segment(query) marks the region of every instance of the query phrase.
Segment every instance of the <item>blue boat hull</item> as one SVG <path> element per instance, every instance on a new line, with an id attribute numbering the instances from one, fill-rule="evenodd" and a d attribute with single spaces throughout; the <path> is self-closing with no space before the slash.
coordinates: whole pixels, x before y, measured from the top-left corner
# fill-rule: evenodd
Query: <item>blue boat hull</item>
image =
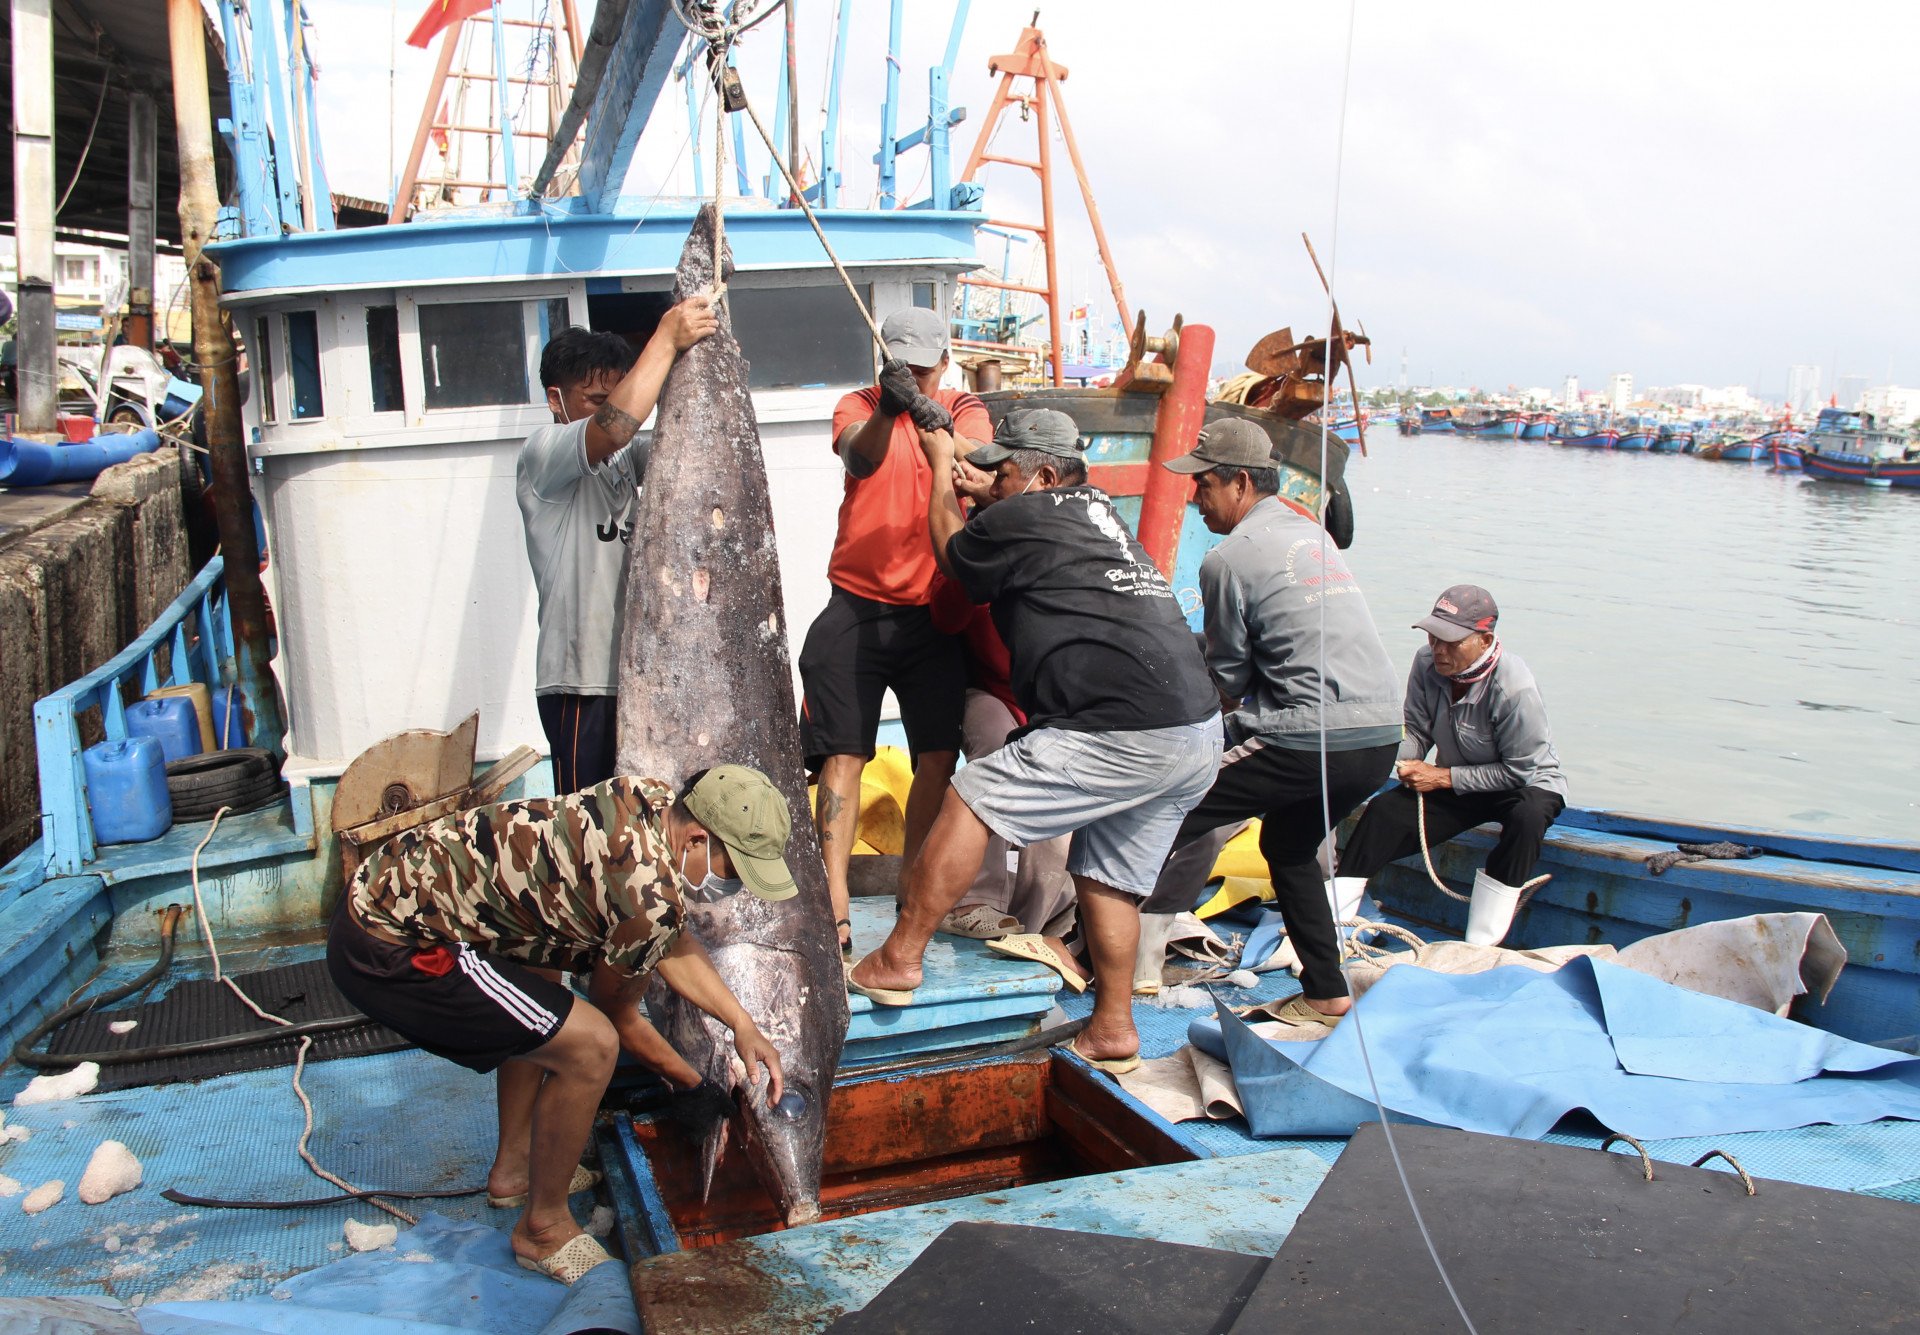
<path id="1" fill-rule="evenodd" d="M 1777 471 L 1803 471 L 1803 450 L 1794 446 L 1778 446 L 1773 449 L 1772 466 Z"/>
<path id="2" fill-rule="evenodd" d="M 1648 451 L 1652 445 L 1653 437 L 1649 432 L 1629 432 L 1620 434 L 1614 445 L 1615 449 L 1626 451 Z"/>
<path id="3" fill-rule="evenodd" d="M 1606 450 L 1614 448 L 1615 438 L 1612 432 L 1601 432 L 1575 436 L 1561 437 L 1560 444 L 1581 448 Z"/>
<path id="4" fill-rule="evenodd" d="M 1517 437 L 1519 423 L 1512 421 L 1500 421 L 1474 426 L 1463 425 L 1457 428 L 1460 433 L 1486 439 L 1512 439 Z"/>
<path id="5" fill-rule="evenodd" d="M 1771 447 L 1757 442 L 1745 442 L 1724 448 L 1720 454 L 1721 460 L 1735 462 L 1757 462 L 1770 458 Z"/>
<path id="6" fill-rule="evenodd" d="M 1685 452 L 1692 444 L 1692 436 L 1688 434 L 1657 436 L 1648 448 L 1655 453 L 1673 454 Z"/>
<path id="7" fill-rule="evenodd" d="M 1548 439 L 1551 432 L 1551 423 L 1543 421 L 1526 423 L 1521 427 L 1519 435 L 1521 439 Z"/>
<path id="8" fill-rule="evenodd" d="M 1867 460 L 1862 456 L 1831 455 L 1814 452 L 1802 454 L 1802 467 L 1807 476 L 1818 479 L 1906 489 L 1920 489 L 1920 461 Z"/>

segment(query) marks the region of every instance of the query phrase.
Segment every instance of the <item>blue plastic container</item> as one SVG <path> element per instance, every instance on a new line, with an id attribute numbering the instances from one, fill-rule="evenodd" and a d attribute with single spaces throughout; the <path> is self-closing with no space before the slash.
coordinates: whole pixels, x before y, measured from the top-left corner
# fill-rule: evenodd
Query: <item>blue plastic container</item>
<path id="1" fill-rule="evenodd" d="M 88 802 L 97 845 L 153 840 L 167 831 L 172 822 L 172 807 L 165 774 L 165 758 L 160 742 L 150 735 L 99 743 L 82 753 L 88 792 Z"/>
<path id="2" fill-rule="evenodd" d="M 202 752 L 198 719 L 191 700 L 182 695 L 141 701 L 127 707 L 124 716 L 129 736 L 151 736 L 161 744 L 165 764 Z"/>
<path id="3" fill-rule="evenodd" d="M 244 748 L 247 744 L 244 706 L 239 690 L 231 687 L 216 687 L 212 693 L 212 707 L 213 726 L 218 749 Z"/>

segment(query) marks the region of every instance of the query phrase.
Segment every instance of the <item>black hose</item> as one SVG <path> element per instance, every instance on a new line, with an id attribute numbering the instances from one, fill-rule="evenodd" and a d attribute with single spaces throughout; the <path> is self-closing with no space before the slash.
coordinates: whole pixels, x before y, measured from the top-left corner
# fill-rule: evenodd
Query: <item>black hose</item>
<path id="1" fill-rule="evenodd" d="M 352 1192 L 326 1197 L 279 1201 L 255 1200 L 233 1200 L 195 1196 L 169 1188 L 160 1193 L 162 1198 L 175 1204 L 207 1208 L 258 1209 L 292 1209 L 324 1206 L 379 1197 L 406 1200 L 467 1198 L 483 1193 L 487 1188 L 480 1186 L 467 1189 L 440 1191 L 391 1191 L 373 1190 Z"/>
<path id="2" fill-rule="evenodd" d="M 331 1032 L 372 1023 L 367 1016 L 355 1014 L 226 1036 L 132 1049 L 87 1053 L 65 1053 L 56 1055 L 15 1052 L 16 1059 L 38 1068 L 75 1066 L 83 1062 L 93 1062 L 102 1066 L 125 1064 L 256 1046 L 281 1040 Z"/>
<path id="3" fill-rule="evenodd" d="M 89 1058 L 52 1058 L 30 1051 L 39 1040 L 68 1020 L 102 1005 L 122 999 L 155 981 L 169 969 L 174 955 L 176 929 L 184 910 L 180 905 L 170 905 L 163 911 L 160 955 L 154 965 L 130 982 L 84 999 L 74 1001 L 52 1013 L 14 1045 L 13 1058 L 25 1065 L 43 1069 L 50 1066 L 71 1066 Z"/>

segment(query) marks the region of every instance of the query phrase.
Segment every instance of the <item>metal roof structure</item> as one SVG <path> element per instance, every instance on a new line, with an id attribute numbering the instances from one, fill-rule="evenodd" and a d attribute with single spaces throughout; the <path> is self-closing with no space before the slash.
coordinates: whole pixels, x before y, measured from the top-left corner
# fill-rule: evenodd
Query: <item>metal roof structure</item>
<path id="1" fill-rule="evenodd" d="M 176 247 L 181 237 L 176 205 L 179 193 L 166 4 L 157 0 L 52 0 L 54 31 L 56 198 L 66 197 L 56 216 L 56 230 L 62 237 L 87 232 L 124 236 L 128 229 L 128 124 L 130 103 L 135 94 L 148 94 L 157 101 L 157 233 L 163 242 Z M 212 106 L 215 119 L 230 115 L 224 47 L 217 26 L 204 21 Z M 0 3 L 0 123 L 12 125 L 13 52 L 11 4 Z M 0 172 L 0 230 L 13 231 L 14 181 L 11 169 Z M 231 165 L 225 153 L 217 153 L 224 197 Z"/>

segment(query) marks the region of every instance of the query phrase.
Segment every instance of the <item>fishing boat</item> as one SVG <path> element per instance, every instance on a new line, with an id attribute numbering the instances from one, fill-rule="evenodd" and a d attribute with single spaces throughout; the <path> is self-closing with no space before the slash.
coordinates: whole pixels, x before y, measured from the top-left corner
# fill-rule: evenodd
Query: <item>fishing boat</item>
<path id="1" fill-rule="evenodd" d="M 1692 452 L 1694 440 L 1694 432 L 1671 427 L 1661 427 L 1648 448 L 1655 453 L 1687 453 Z"/>
<path id="2" fill-rule="evenodd" d="M 1454 410 L 1450 408 L 1422 408 L 1419 414 L 1418 427 L 1421 434 L 1452 432 L 1456 429 Z"/>
<path id="3" fill-rule="evenodd" d="M 1772 446 L 1772 468 L 1776 471 L 1801 471 L 1803 467 L 1803 448 L 1798 445 L 1777 440 Z"/>
<path id="4" fill-rule="evenodd" d="M 1549 413 L 1528 413 L 1522 420 L 1519 431 L 1519 438 L 1530 440 L 1546 440 L 1551 437 L 1556 417 Z"/>
<path id="5" fill-rule="evenodd" d="M 858 997 L 829 1105 L 821 1222 L 787 1230 L 737 1153 L 705 1184 L 662 1085 L 629 1071 L 602 1107 L 595 1140 L 624 1266 L 603 1266 L 570 1290 L 517 1272 L 482 1183 L 495 1136 L 493 1083 L 338 1014 L 320 1013 L 322 936 L 348 860 L 403 819 L 552 787 L 530 754 L 533 614 L 512 487 L 516 444 L 548 415 L 536 404 L 538 348 L 565 323 L 643 334 L 659 316 L 695 201 L 608 199 L 339 231 L 294 231 L 275 208 L 216 250 L 230 312 L 257 360 L 246 423 L 267 532 L 284 734 L 250 736 L 284 754 L 261 806 L 124 844 L 101 840 L 82 738 L 125 738 L 129 700 L 162 685 L 200 687 L 232 715 L 249 682 L 220 557 L 124 650 L 36 704 L 43 837 L 0 872 L 0 1033 L 78 1055 L 119 1043 L 104 1091 L 8 1112 L 4 1173 L 38 1184 L 72 1177 L 107 1138 L 140 1157 L 145 1180 L 104 1209 L 65 1201 L 42 1214 L 0 1210 L 1 1293 L 145 1300 L 155 1318 L 231 1330 L 354 1329 L 434 1320 L 452 1293 L 499 1329 L 632 1329 L 628 1284 L 651 1330 L 815 1331 L 870 1302 L 952 1222 L 1033 1223 L 1270 1256 L 1286 1239 L 1345 1138 L 1256 1140 L 1242 1123 L 1169 1123 L 1064 1046 L 1049 1014 L 1086 1015 L 1052 972 L 961 941 L 944 944 L 912 1006 L 879 1012 Z M 1920 1030 L 1914 951 L 1920 852 L 1903 847 L 1567 812 L 1547 840 L 1555 881 L 1520 913 L 1515 941 L 1626 940 L 1681 923 L 1792 904 L 1828 912 L 1852 961 L 1827 1007 L 1799 1013 L 1840 1033 L 1884 1037 Z M 875 371 L 866 336 L 801 212 L 769 199 L 727 217 L 739 268 L 729 293 L 750 355 L 792 627 L 817 607 L 839 477 L 820 462 L 834 400 Z M 1334 437 L 1245 407 L 1205 402 L 1212 333 L 1187 324 L 1178 342 L 1128 362 L 1142 388 L 1005 390 L 985 395 L 993 414 L 1039 403 L 1069 411 L 1089 440 L 1091 467 L 1197 616 L 1196 566 L 1213 539 L 1158 461 L 1188 447 L 1194 426 L 1229 415 L 1258 423 L 1273 442 L 1288 497 L 1343 529 L 1345 446 Z M 820 209 L 820 225 L 879 315 L 917 303 L 948 309 L 985 215 L 934 158 L 931 208 Z M 1863 1191 L 1913 1191 L 1899 1123 L 1874 1123 L 1833 1136 L 1819 1130 L 1720 1137 L 1759 1174 Z M 317 1183 L 294 1149 L 315 1157 L 427 1219 L 384 1244 L 358 1234 L 376 1205 Z M 1749 837 L 1770 851 L 1754 863 L 1681 867 L 1654 882 L 1643 858 L 1674 840 Z M 667 75 L 680 39 L 668 13 L 649 34 L 636 6 L 612 69 Z M 233 1009 L 222 977 L 301 1017 L 306 1116 L 289 1086 L 295 1040 Z M 1381 877 L 1382 902 L 1408 924 L 1455 925 L 1404 867 Z M 617 71 L 599 94 L 612 152 L 652 109 Z M 1184 1044 L 1191 1012 L 1137 1005 L 1145 1056 Z M 855 941 L 873 945 L 893 914 L 887 894 L 855 901 Z M 1476 832 L 1440 851 L 1440 872 L 1458 881 L 1487 840 Z M 1222 999 L 1267 1001 L 1294 990 L 1284 971 Z M 886 845 L 899 804 L 860 825 L 870 847 Z M 1654 1158 L 1685 1161 L 1700 1147 L 1655 1139 Z M 1553 1135 L 1592 1147 L 1600 1137 L 1575 1125 Z M 26 1083 L 19 1066 L 0 1075 L 0 1096 Z M 75 1028 L 36 1033 L 63 1010 Z"/>
<path id="6" fill-rule="evenodd" d="M 1823 409 L 1798 450 L 1801 467 L 1808 477 L 1826 481 L 1841 481 L 1882 488 L 1920 488 L 1920 450 L 1912 449 L 1905 434 L 1879 427 L 1871 414 L 1829 407 Z"/>
<path id="7" fill-rule="evenodd" d="M 1590 418 L 1580 417 L 1561 418 L 1555 440 L 1559 444 L 1578 448 L 1607 450 L 1614 448 L 1619 433 L 1610 427 L 1600 425 Z"/>
<path id="8" fill-rule="evenodd" d="M 1623 430 L 1619 431 L 1612 447 L 1622 451 L 1646 451 L 1650 449 L 1655 437 L 1653 430 L 1643 427 L 1631 426 Z"/>
<path id="9" fill-rule="evenodd" d="M 1511 411 L 1486 408 L 1467 408 L 1455 416 L 1455 428 L 1458 433 L 1485 439 L 1513 439 L 1518 437 L 1521 424 L 1519 414 Z"/>

